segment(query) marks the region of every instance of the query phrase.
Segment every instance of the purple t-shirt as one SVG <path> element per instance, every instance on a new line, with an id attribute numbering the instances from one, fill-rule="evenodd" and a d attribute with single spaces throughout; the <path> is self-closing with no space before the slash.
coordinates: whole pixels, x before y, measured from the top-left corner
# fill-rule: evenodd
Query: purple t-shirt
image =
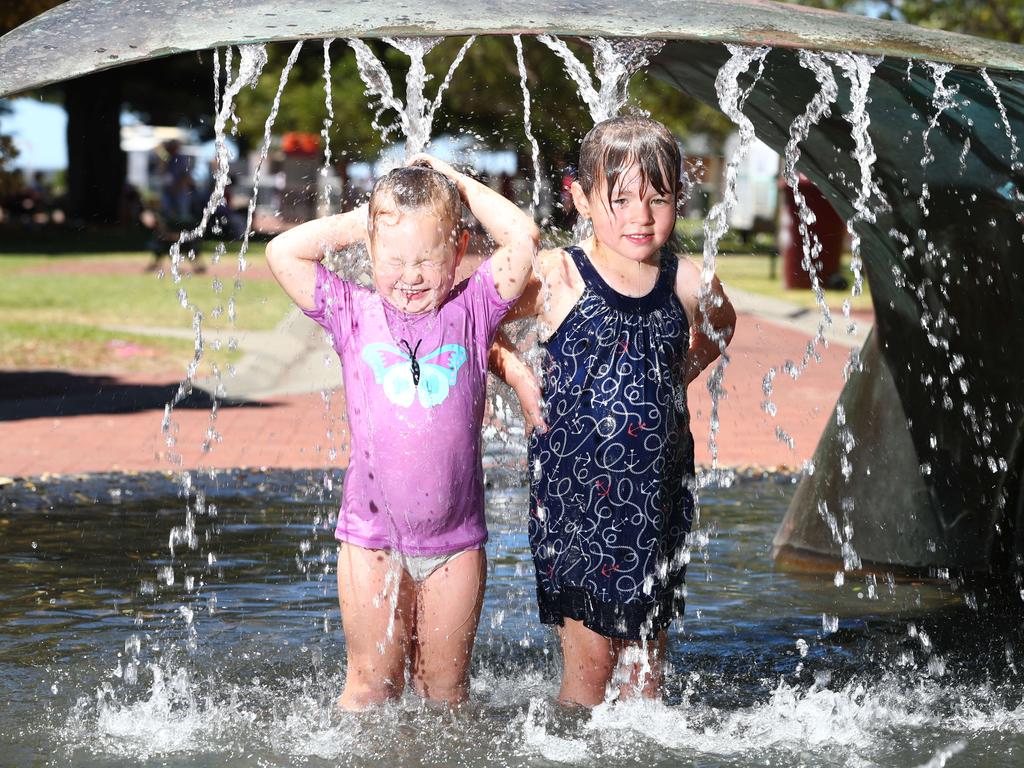
<path id="1" fill-rule="evenodd" d="M 436 312 L 419 315 L 406 314 L 387 303 L 377 293 L 341 278 L 320 264 L 317 269 L 314 310 L 305 313 L 326 329 L 342 363 L 350 437 L 350 456 L 335 538 L 366 548 L 393 548 L 410 555 L 440 554 L 479 546 L 488 538 L 484 518 L 481 455 L 481 427 L 485 402 L 488 353 L 499 323 L 514 302 L 503 300 L 495 287 L 489 259 L 454 289 Z M 410 350 L 416 358 L 416 384 Z"/>

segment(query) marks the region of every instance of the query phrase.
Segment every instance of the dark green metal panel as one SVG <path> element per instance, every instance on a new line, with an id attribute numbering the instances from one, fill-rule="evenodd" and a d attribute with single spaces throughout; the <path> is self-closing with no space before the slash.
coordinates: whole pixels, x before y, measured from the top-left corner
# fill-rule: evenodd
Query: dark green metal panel
<path id="1" fill-rule="evenodd" d="M 887 58 L 878 68 L 869 89 L 871 128 L 877 158 L 875 176 L 892 210 L 878 214 L 877 223 L 858 225 L 876 316 L 877 339 L 906 416 L 916 461 L 885 455 L 855 463 L 847 494 L 855 499 L 872 497 L 875 485 L 919 484 L 917 477 L 903 477 L 908 467 L 918 467 L 954 565 L 975 569 L 1009 569 L 1014 552 L 1012 536 L 1021 499 L 1021 440 L 1024 412 L 1024 176 L 1010 165 L 1011 147 L 994 98 L 977 69 L 955 68 L 946 77 L 946 84 L 958 87 L 958 105 L 942 113 L 928 140 L 935 159 L 923 166 L 923 133 L 932 116 L 933 77 L 927 67 Z M 796 52 L 777 49 L 768 54 L 764 74 L 749 97 L 745 111 L 757 128 L 757 136 L 781 153 L 789 137 L 789 127 L 818 89 L 812 73 L 800 66 Z M 861 173 L 854 160 L 850 126 L 841 115 L 850 109 L 848 83 L 837 74 L 840 91 L 837 104 L 803 144 L 800 167 L 823 191 L 845 219 L 853 215 L 854 186 Z M 717 103 L 713 80 L 729 54 L 723 47 L 691 42 L 672 42 L 653 61 L 654 72 L 710 104 Z M 1024 76 L 990 70 L 1016 137 L 1024 137 Z M 855 523 L 857 548 L 864 559 L 887 563 L 887 534 Z M 865 408 L 847 415 L 854 437 L 870 435 L 872 414 Z M 790 509 L 811 524 L 818 513 L 814 503 Z M 832 474 L 828 467 L 803 482 L 817 485 Z M 930 189 L 926 217 L 919 202 L 924 181 Z M 895 517 L 911 511 L 894 507 L 887 512 Z M 823 486 L 807 499 L 827 495 Z"/>

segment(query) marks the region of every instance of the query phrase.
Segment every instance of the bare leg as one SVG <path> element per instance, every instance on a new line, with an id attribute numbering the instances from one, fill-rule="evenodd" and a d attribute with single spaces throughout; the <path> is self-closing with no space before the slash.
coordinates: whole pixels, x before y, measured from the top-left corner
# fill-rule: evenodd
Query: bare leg
<path id="1" fill-rule="evenodd" d="M 617 663 L 615 678 L 618 684 L 619 699 L 626 699 L 639 697 L 655 699 L 660 697 L 663 678 L 663 668 L 662 663 L 666 642 L 666 632 L 662 631 L 645 643 L 619 640 L 614 641 Z"/>
<path id="2" fill-rule="evenodd" d="M 639 697 L 659 698 L 663 679 L 662 662 L 667 634 L 663 631 L 646 643 L 607 638 L 587 628 L 579 621 L 565 619 L 560 632 L 563 655 L 563 674 L 559 701 L 593 707 L 605 701 L 609 693 L 623 699 Z"/>
<path id="3" fill-rule="evenodd" d="M 466 551 L 430 575 L 420 586 L 416 607 L 417 612 L 413 654 L 413 682 L 420 694 L 426 699 L 454 704 L 462 703 L 468 698 L 470 661 L 482 604 L 486 579 L 486 555 L 483 549 Z"/>
<path id="4" fill-rule="evenodd" d="M 615 667 L 615 650 L 612 640 L 585 627 L 582 622 L 565 618 L 564 625 L 559 631 L 563 655 L 563 672 L 559 700 L 564 703 L 578 704 L 591 707 L 603 702 Z"/>
<path id="5" fill-rule="evenodd" d="M 359 710 L 400 696 L 403 690 L 406 653 L 409 645 L 410 625 L 413 618 L 414 591 L 412 581 L 402 567 L 393 561 L 387 551 L 366 549 L 342 542 L 338 557 L 338 592 L 347 651 L 347 668 L 345 686 L 338 703 L 342 709 Z"/>

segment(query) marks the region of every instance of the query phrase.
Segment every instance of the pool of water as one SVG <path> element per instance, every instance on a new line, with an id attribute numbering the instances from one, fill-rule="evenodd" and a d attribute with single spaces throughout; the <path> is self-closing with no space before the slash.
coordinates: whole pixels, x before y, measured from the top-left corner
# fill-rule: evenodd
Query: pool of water
<path id="1" fill-rule="evenodd" d="M 333 705 L 343 682 L 344 648 L 334 586 L 335 547 L 331 533 L 339 477 L 326 484 L 322 473 L 235 473 L 193 476 L 188 488 L 177 477 L 112 475 L 17 482 L 0 492 L 0 764 L 102 766 L 569 765 L 726 766 L 1017 766 L 1024 755 L 1024 647 L 1019 616 L 977 610 L 975 597 L 940 581 L 916 582 L 804 576 L 774 570 L 769 544 L 795 486 L 788 477 L 738 478 L 728 486 L 701 490 L 700 544 L 692 552 L 685 619 L 671 629 L 666 700 L 601 706 L 592 712 L 564 709 L 555 703 L 560 665 L 557 642 L 535 619 L 532 570 L 525 533 L 525 491 L 502 481 L 488 491 L 489 585 L 475 654 L 472 703 L 455 713 L 427 706 L 412 696 L 361 716 L 339 714 Z M 185 525 L 187 509 L 195 518 L 196 549 L 167 546 L 173 529 Z"/>

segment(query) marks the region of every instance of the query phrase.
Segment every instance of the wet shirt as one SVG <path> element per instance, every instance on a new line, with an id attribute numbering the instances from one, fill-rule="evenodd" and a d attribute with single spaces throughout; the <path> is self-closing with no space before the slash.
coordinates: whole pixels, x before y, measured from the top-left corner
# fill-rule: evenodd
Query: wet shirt
<path id="1" fill-rule="evenodd" d="M 305 313 L 325 329 L 342 363 L 350 438 L 350 456 L 335 538 L 366 548 L 393 548 L 411 555 L 439 554 L 478 546 L 486 541 L 481 458 L 481 426 L 484 411 L 489 350 L 499 323 L 514 302 L 502 299 L 494 283 L 489 259 L 466 280 L 457 285 L 436 313 L 408 315 L 386 303 L 377 293 L 345 280 L 318 264 L 314 309 Z"/>
<path id="2" fill-rule="evenodd" d="M 581 249 L 567 248 L 586 286 L 578 302 L 547 342 L 543 385 L 548 430 L 533 433 L 530 446 L 532 476 L 529 533 L 537 575 L 541 621 L 560 625 L 565 617 L 575 619 L 605 636 L 638 639 L 644 626 L 658 630 L 682 610 L 681 586 L 685 569 L 685 538 L 692 521 L 693 442 L 690 434 L 685 381 L 689 335 L 688 319 L 674 292 L 677 259 L 663 251 L 657 285 L 643 298 L 620 295 L 605 282 Z"/>

